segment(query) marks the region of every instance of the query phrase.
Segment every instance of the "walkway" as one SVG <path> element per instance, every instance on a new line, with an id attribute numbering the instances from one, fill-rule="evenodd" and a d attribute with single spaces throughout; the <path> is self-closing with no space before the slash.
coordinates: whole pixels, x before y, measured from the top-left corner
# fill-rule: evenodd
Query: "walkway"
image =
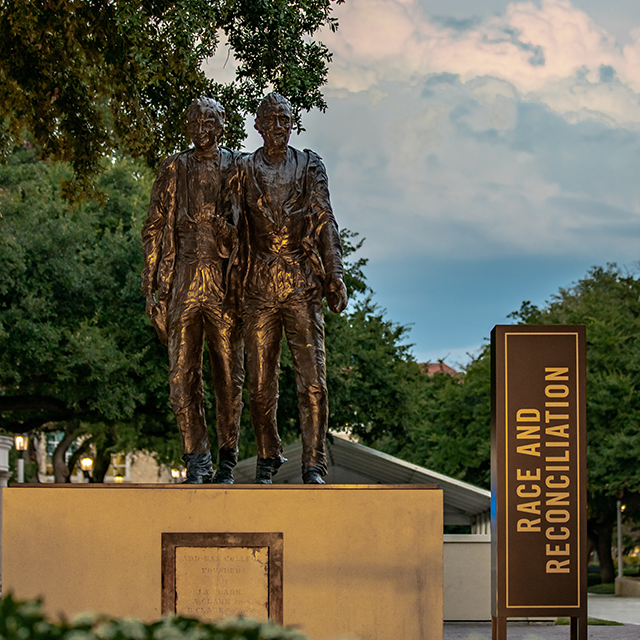
<path id="1" fill-rule="evenodd" d="M 621 622 L 624 626 L 603 626 L 589 625 L 588 630 L 588 640 L 640 640 L 640 598 L 623 598 L 607 595 L 589 594 L 588 607 L 589 617 L 612 621 Z M 570 627 L 566 625 L 557 625 L 546 623 L 536 623 L 508 622 L 508 640 L 570 640 Z M 463 623 L 444 623 L 444 640 L 491 640 L 491 624 L 487 622 L 467 622 Z"/>

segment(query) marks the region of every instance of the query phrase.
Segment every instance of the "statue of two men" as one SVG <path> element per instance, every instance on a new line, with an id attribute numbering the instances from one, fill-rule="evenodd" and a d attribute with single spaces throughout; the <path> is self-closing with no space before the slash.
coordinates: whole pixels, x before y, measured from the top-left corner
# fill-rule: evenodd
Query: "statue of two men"
<path id="1" fill-rule="evenodd" d="M 225 119 L 224 108 L 210 97 L 194 101 L 187 110 L 187 130 L 195 147 L 170 157 L 163 163 L 153 187 L 148 217 L 142 232 L 145 261 L 142 286 L 146 296 L 146 310 L 161 340 L 169 347 L 170 397 L 179 427 L 187 471 L 187 483 L 231 483 L 237 458 L 245 343 L 250 395 L 250 412 L 258 449 L 256 483 L 268 484 L 284 461 L 276 420 L 279 363 L 283 330 L 291 352 L 296 376 L 303 449 L 302 470 L 304 483 L 322 484 L 327 470 L 324 444 L 328 423 L 328 413 L 322 299 L 324 295 L 332 312 L 341 313 L 347 302 L 338 229 L 330 204 L 327 175 L 320 157 L 308 150 L 298 151 L 288 145 L 293 123 L 291 104 L 276 92 L 266 96 L 258 108 L 255 126 L 263 138 L 264 146 L 251 154 L 239 154 L 218 146 Z M 203 339 L 207 339 L 216 398 L 216 426 L 219 446 L 217 470 L 214 475 L 204 416 L 202 384 Z"/>

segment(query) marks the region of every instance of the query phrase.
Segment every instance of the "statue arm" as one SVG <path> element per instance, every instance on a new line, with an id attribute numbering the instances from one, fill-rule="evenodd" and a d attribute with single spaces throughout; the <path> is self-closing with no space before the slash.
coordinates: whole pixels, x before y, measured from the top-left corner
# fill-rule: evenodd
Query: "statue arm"
<path id="1" fill-rule="evenodd" d="M 315 234 L 316 246 L 326 274 L 324 287 L 327 301 L 332 312 L 340 313 L 346 306 L 348 301 L 343 272 L 342 251 L 338 227 L 331 207 L 326 169 L 320 158 L 314 152 L 310 152 L 309 169 L 311 184 L 312 209 L 315 217 Z"/>
<path id="2" fill-rule="evenodd" d="M 146 302 L 145 309 L 161 341 L 167 345 L 166 314 L 166 302 L 156 300 L 155 295 L 158 289 L 158 272 L 162 255 L 163 242 L 165 229 L 170 208 L 175 205 L 176 177 L 175 157 L 169 159 L 163 163 L 152 188 L 148 215 L 142 230 L 142 240 L 144 259 L 144 264 L 141 287 L 145 295 Z"/>
<path id="3" fill-rule="evenodd" d="M 144 267 L 142 275 L 142 289 L 146 296 L 152 295 L 158 288 L 157 276 L 162 253 L 164 232 L 167 221 L 169 207 L 175 203 L 176 174 L 174 158 L 170 158 L 162 164 L 152 189 L 148 214 L 142 229 L 142 240 L 144 259 Z"/>

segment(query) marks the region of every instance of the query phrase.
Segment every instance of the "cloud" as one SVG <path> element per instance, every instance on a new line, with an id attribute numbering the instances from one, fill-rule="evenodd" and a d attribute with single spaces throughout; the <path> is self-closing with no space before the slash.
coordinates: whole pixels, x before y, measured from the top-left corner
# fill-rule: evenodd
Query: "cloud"
<path id="1" fill-rule="evenodd" d="M 453 74 L 464 84 L 488 77 L 508 84 L 523 100 L 543 103 L 572 122 L 593 118 L 601 119 L 612 125 L 640 123 L 640 30 L 631 31 L 629 44 L 621 48 L 614 38 L 585 12 L 577 8 L 568 0 L 542 0 L 540 6 L 532 2 L 515 2 L 508 5 L 503 15 L 480 19 L 461 20 L 428 15 L 419 0 L 353 0 L 335 9 L 341 25 L 338 33 L 323 33 L 323 38 L 335 55 L 329 78 L 329 91 L 360 92 L 389 81 L 417 84 L 433 74 Z"/>

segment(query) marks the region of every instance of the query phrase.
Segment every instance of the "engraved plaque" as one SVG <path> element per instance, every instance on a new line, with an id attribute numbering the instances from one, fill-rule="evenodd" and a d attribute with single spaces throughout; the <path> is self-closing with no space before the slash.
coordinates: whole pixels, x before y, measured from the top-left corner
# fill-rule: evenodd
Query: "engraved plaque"
<path id="1" fill-rule="evenodd" d="M 175 552 L 176 600 L 176 614 L 188 617 L 197 617 L 201 620 L 208 621 L 229 617 L 241 616 L 264 620 L 268 618 L 269 583 L 268 579 L 269 547 L 211 547 L 207 548 L 187 547 L 176 547 Z"/>
<path id="2" fill-rule="evenodd" d="M 205 621 L 212 621 L 240 615 L 260 620 L 271 619 L 279 624 L 283 623 L 283 606 L 282 599 L 283 533 L 162 533 L 162 615 L 172 613 Z"/>

